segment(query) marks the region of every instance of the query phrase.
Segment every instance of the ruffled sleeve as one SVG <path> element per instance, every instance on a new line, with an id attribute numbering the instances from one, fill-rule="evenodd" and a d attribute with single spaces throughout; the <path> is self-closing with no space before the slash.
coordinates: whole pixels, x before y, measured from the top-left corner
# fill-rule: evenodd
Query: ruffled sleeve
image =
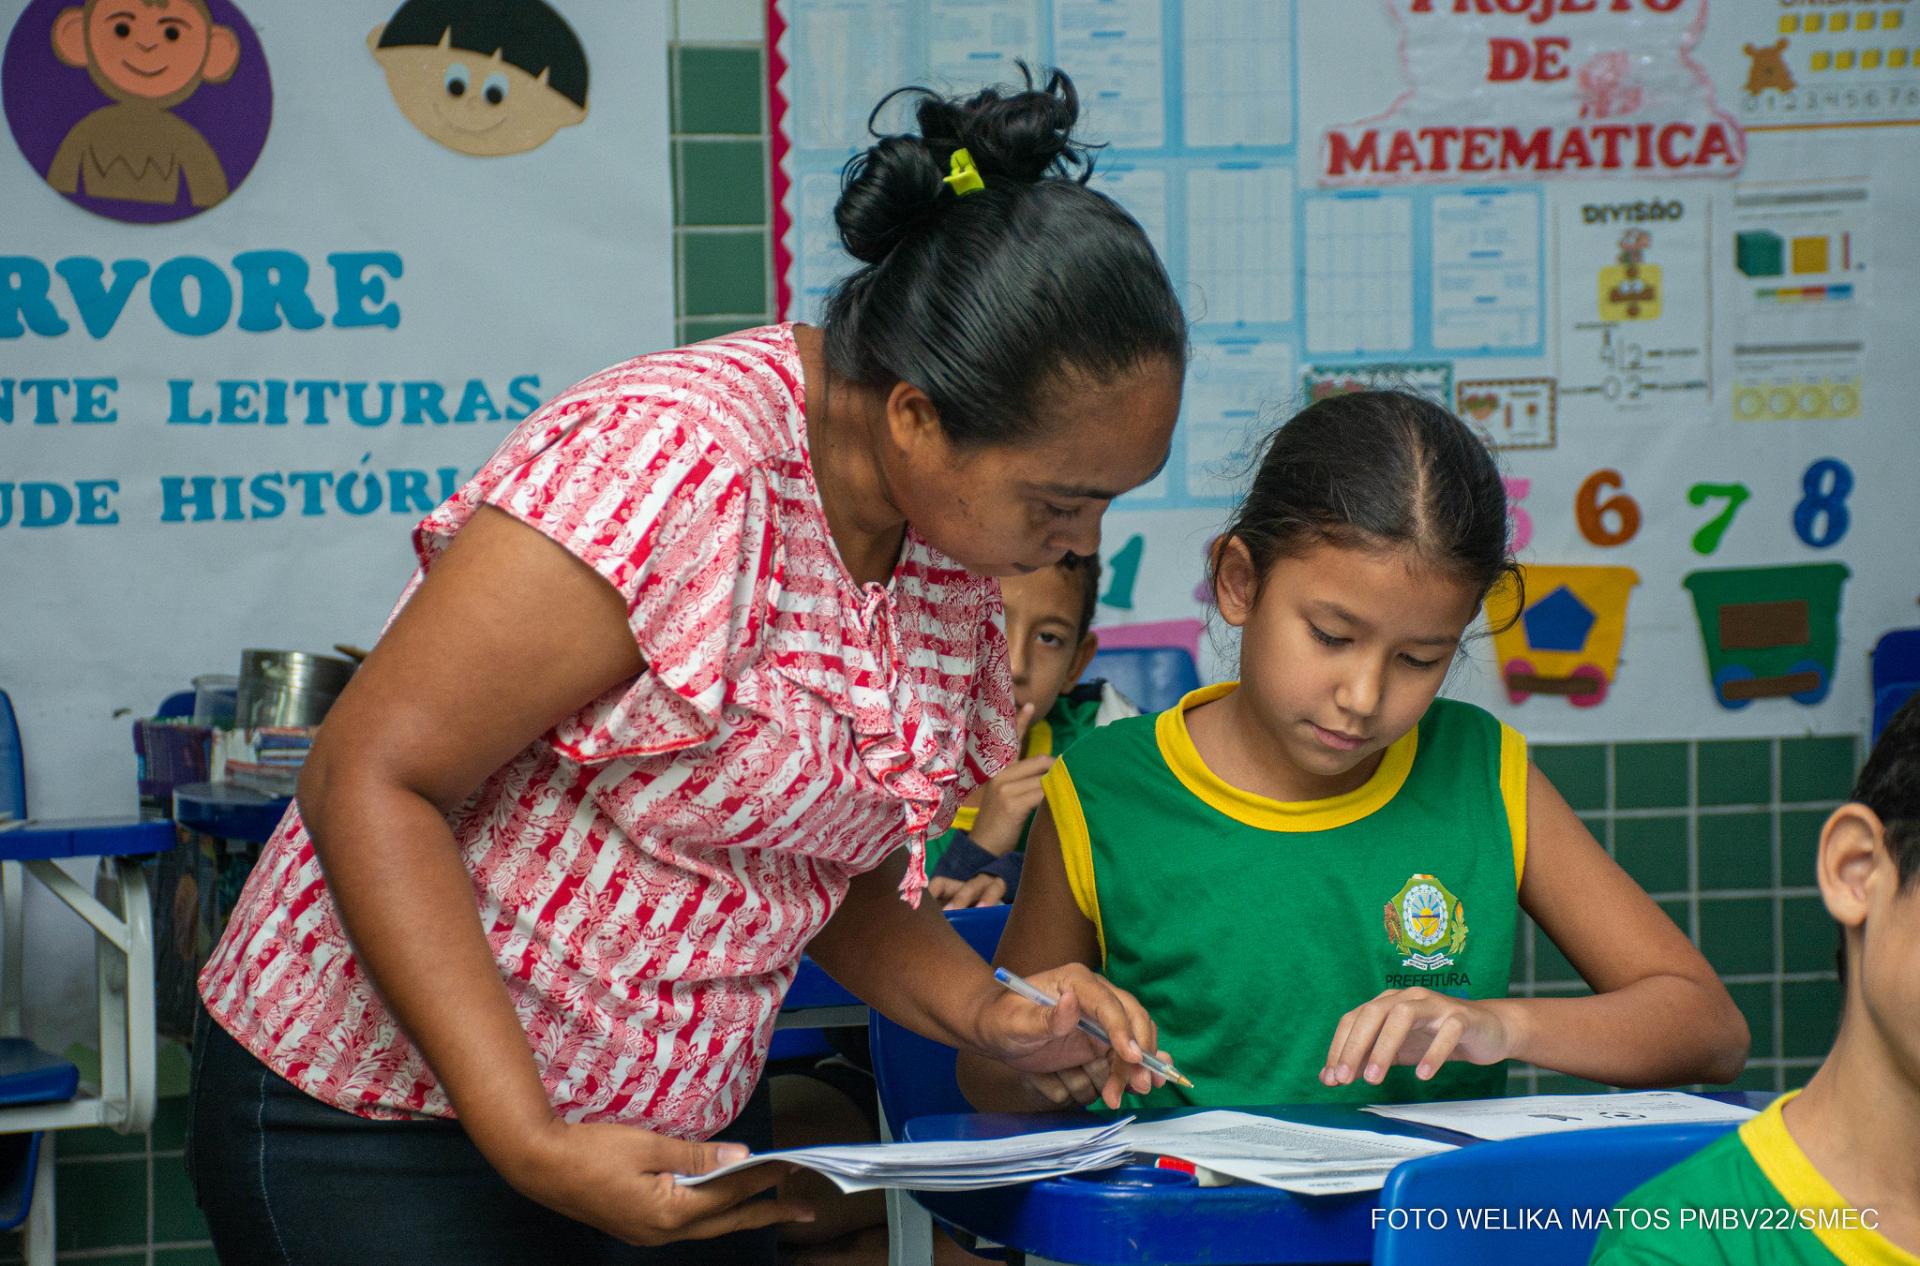
<path id="1" fill-rule="evenodd" d="M 523 430 L 531 442 L 506 448 L 456 498 L 437 512 L 464 520 L 478 504 L 493 505 L 543 533 L 601 575 L 625 599 L 631 631 L 647 669 L 556 725 L 545 738 L 560 754 L 583 764 L 650 756 L 704 743 L 715 734 L 735 680 L 756 652 L 768 609 L 768 591 L 777 567 L 776 535 L 766 482 L 730 463 L 696 424 L 668 410 L 615 400 L 542 435 L 538 413 Z M 436 551 L 422 543 L 423 558 Z"/>

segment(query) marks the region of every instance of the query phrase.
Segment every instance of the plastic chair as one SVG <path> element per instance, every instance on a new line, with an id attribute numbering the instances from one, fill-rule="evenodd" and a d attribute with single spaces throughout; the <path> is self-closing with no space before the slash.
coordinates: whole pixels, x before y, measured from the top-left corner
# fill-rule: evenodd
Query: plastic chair
<path id="1" fill-rule="evenodd" d="M 1894 713 L 1909 698 L 1920 691 L 1920 629 L 1898 629 L 1884 634 L 1874 646 L 1871 663 L 1871 687 L 1873 698 L 1873 713 L 1870 743 L 1877 740 Z"/>
<path id="2" fill-rule="evenodd" d="M 879 1101 L 882 1139 L 892 1140 L 912 1117 L 973 1111 L 957 1085 L 957 1052 L 951 1048 L 918 1035 L 875 1012 L 869 1018 L 870 1048 Z M 932 1216 L 905 1191 L 888 1190 L 889 1260 L 892 1266 L 932 1262 Z M 1004 905 L 949 912 L 948 917 L 962 937 L 985 960 L 991 961 L 1011 908 Z"/>
<path id="3" fill-rule="evenodd" d="M 1374 1266 L 1548 1266 L 1585 1264 L 1602 1228 L 1595 1219 L 1640 1185 L 1737 1128 L 1733 1123 L 1704 1125 L 1648 1125 L 1579 1131 L 1476 1144 L 1402 1164 L 1390 1173 L 1382 1191 L 1373 1253 Z M 1492 1210 L 1494 1217 L 1478 1227 L 1462 1226 L 1462 1211 Z M 1447 1225 L 1436 1225 L 1433 1211 L 1446 1211 Z"/>
<path id="4" fill-rule="evenodd" d="M 22 819 L 26 818 L 26 802 L 24 782 L 24 760 L 18 727 L 10 699 L 4 690 L 0 690 L 0 819 L 7 817 Z"/>
<path id="5" fill-rule="evenodd" d="M 1097 651 L 1082 678 L 1090 680 L 1103 677 L 1145 713 L 1156 713 L 1175 706 L 1183 696 L 1201 685 L 1194 657 L 1182 647 L 1122 647 Z"/>

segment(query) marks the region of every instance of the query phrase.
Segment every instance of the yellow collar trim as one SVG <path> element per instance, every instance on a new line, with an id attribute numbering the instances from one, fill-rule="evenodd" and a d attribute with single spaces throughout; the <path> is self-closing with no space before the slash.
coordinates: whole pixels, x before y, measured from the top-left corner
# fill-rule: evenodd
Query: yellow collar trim
<path id="1" fill-rule="evenodd" d="M 1816 1168 L 1787 1130 L 1782 1108 L 1800 1092 L 1794 1091 L 1781 1096 L 1759 1115 L 1740 1126 L 1739 1135 L 1759 1169 L 1781 1196 L 1784 1204 L 1797 1211 L 1849 1210 L 1849 1203 Z M 1858 1225 L 1830 1227 L 1814 1226 L 1807 1228 L 1846 1266 L 1920 1266 L 1920 1257 L 1908 1252 L 1876 1231 Z"/>
<path id="2" fill-rule="evenodd" d="M 1417 726 L 1386 749 L 1374 774 L 1358 788 L 1331 798 L 1288 803 L 1256 795 L 1225 782 L 1206 766 L 1193 743 L 1185 719 L 1186 710 L 1225 696 L 1238 687 L 1238 682 L 1230 681 L 1202 687 L 1188 694 L 1175 706 L 1156 718 L 1156 737 L 1161 755 L 1180 783 L 1211 807 L 1243 824 L 1266 830 L 1297 832 L 1328 830 L 1359 821 L 1388 804 L 1404 784 L 1412 768 L 1417 746 Z"/>

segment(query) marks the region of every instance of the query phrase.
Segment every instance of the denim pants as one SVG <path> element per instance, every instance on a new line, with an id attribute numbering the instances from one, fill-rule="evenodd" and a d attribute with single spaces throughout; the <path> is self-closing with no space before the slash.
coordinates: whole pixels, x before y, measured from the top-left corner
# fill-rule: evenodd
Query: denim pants
<path id="1" fill-rule="evenodd" d="M 376 1121 L 338 1110 L 311 1097 L 271 1071 L 203 1011 L 197 1017 L 187 1164 L 220 1260 L 236 1266 L 441 1266 L 525 1266 L 546 1262 L 651 1266 L 714 1263 L 772 1266 L 777 1235 L 774 1227 L 653 1249 L 630 1246 L 525 1198 L 500 1177 L 455 1121 Z M 716 1137 L 761 1151 L 771 1148 L 771 1099 L 763 1081 L 736 1123 Z"/>

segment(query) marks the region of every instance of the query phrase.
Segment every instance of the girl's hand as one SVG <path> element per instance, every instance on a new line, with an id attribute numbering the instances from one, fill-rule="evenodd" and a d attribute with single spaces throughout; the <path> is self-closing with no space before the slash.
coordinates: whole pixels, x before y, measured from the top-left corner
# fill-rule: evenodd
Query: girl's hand
<path id="1" fill-rule="evenodd" d="M 1417 987 L 1385 991 L 1341 1017 L 1319 1078 L 1327 1086 L 1350 1085 L 1357 1077 L 1378 1085 L 1394 1064 L 1417 1065 L 1416 1076 L 1427 1081 L 1450 1058 L 1484 1066 L 1511 1057 L 1514 1038 L 1500 1008 L 1483 1001 L 1457 998 Z"/>
<path id="2" fill-rule="evenodd" d="M 998 856 L 1005 856 L 1017 846 L 1028 818 L 1045 801 L 1042 779 L 1056 759 L 1050 755 L 1039 755 L 1010 764 L 985 784 L 981 796 L 978 814 L 969 835 L 979 847 Z"/>
<path id="3" fill-rule="evenodd" d="M 1007 890 L 1007 882 L 999 876 L 983 872 L 957 884 L 945 895 L 943 909 L 950 910 L 1003 905 Z M 938 890 L 930 890 L 935 899 L 941 899 L 943 895 Z"/>
<path id="4" fill-rule="evenodd" d="M 673 1175 L 702 1173 L 748 1154 L 740 1144 L 691 1143 L 630 1126 L 611 1124 L 571 1124 L 554 1119 L 497 1165 L 514 1187 L 535 1201 L 634 1245 L 654 1245 L 711 1237 L 783 1222 L 813 1220 L 813 1210 L 799 1202 L 749 1199 L 775 1186 L 792 1167 L 771 1162 L 695 1187 L 678 1186 Z"/>
<path id="5" fill-rule="evenodd" d="M 1098 1094 L 1108 1107 L 1116 1109 L 1127 1090 L 1145 1095 L 1163 1081 L 1139 1063 L 1143 1051 L 1157 1051 L 1157 1027 L 1134 997 L 1080 964 L 1070 964 L 1027 976 L 1030 983 L 1060 1000 L 1054 1008 L 1043 1007 L 995 985 L 994 995 L 982 1006 L 975 1026 L 981 1051 L 1023 1072 L 1057 1074 L 1070 1069 L 1081 1069 L 1112 1051 Z M 1113 1040 L 1112 1048 L 1098 1042 L 1076 1028 L 1082 1013 L 1101 1025 Z"/>

